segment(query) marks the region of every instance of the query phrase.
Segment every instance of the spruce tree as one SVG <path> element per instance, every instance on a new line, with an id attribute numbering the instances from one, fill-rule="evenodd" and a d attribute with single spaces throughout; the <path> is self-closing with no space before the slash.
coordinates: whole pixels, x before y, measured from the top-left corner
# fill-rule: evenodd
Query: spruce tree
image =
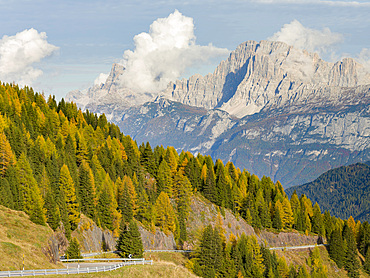
<path id="1" fill-rule="evenodd" d="M 317 202 L 316 202 L 313 208 L 312 227 L 312 232 L 316 233 L 323 236 L 325 235 L 325 229 L 323 221 L 323 219 L 320 208 Z"/>
<path id="2" fill-rule="evenodd" d="M 0 176 L 0 204 L 11 209 L 14 209 L 14 202 L 12 193 L 8 182 L 7 179 L 4 178 Z"/>
<path id="3" fill-rule="evenodd" d="M 370 248 L 368 248 L 367 251 L 364 264 L 363 267 L 366 273 L 370 275 Z"/>
<path id="4" fill-rule="evenodd" d="M 334 228 L 334 227 L 333 223 L 332 218 L 329 211 L 325 210 L 323 218 L 323 222 L 325 231 L 325 235 L 328 240 L 330 236 L 331 235 Z"/>
<path id="5" fill-rule="evenodd" d="M 99 196 L 98 205 L 98 213 L 101 226 L 110 230 L 113 230 L 113 219 L 112 202 L 109 192 L 108 193 L 107 189 L 102 189 L 102 190 Z"/>
<path id="6" fill-rule="evenodd" d="M 292 195 L 290 200 L 291 206 L 293 213 L 294 221 L 293 228 L 297 229 L 298 223 L 298 217 L 300 213 L 301 207 L 300 209 L 300 204 L 298 196 L 295 190 Z"/>
<path id="7" fill-rule="evenodd" d="M 365 257 L 370 246 L 370 226 L 367 220 L 366 222 L 363 222 L 361 226 L 360 226 L 358 238 L 358 248 L 360 252 Z"/>
<path id="8" fill-rule="evenodd" d="M 135 258 L 141 258 L 143 255 L 143 246 L 141 236 L 136 223 L 133 219 L 128 223 L 130 224 L 124 223 L 122 223 L 121 230 L 117 244 L 116 248 L 120 252 L 120 256 L 124 257 L 128 257 L 130 254 Z"/>
<path id="9" fill-rule="evenodd" d="M 199 163 L 197 158 L 193 157 L 192 156 L 189 160 L 189 162 L 186 166 L 185 169 L 185 173 L 190 182 L 195 190 L 199 190 L 201 186 L 201 167 Z"/>
<path id="10" fill-rule="evenodd" d="M 79 182 L 78 193 L 80 204 L 82 214 L 83 213 L 88 217 L 96 221 L 96 207 L 97 203 L 95 183 L 93 173 L 87 161 L 83 159 L 80 163 L 79 172 Z"/>
<path id="11" fill-rule="evenodd" d="M 69 243 L 69 245 L 66 251 L 66 255 L 67 259 L 81 259 L 83 258 L 80 251 L 80 246 L 76 238 L 74 236 Z"/>
<path id="12" fill-rule="evenodd" d="M 223 251 L 222 241 L 218 229 L 213 229 L 211 225 L 208 225 L 203 231 L 200 242 L 199 248 L 197 252 L 198 259 L 199 269 L 197 274 L 201 275 L 203 277 L 216 277 L 219 269 L 222 265 L 223 255 Z"/>
<path id="13" fill-rule="evenodd" d="M 122 215 L 122 219 L 125 223 L 129 223 L 133 218 L 133 207 L 131 197 L 129 191 L 128 186 L 123 184 L 123 181 L 122 183 L 122 187 L 118 195 L 118 209 Z M 120 178 L 117 183 L 120 184 Z"/>
<path id="14" fill-rule="evenodd" d="M 339 228 L 336 228 L 332 233 L 329 239 L 329 253 L 330 257 L 334 260 L 339 268 L 342 268 L 344 264 L 344 258 L 343 241 L 341 232 Z"/>
<path id="15" fill-rule="evenodd" d="M 51 189 L 49 189 L 46 194 L 45 201 L 45 207 L 47 211 L 46 215 L 47 219 L 47 222 L 49 225 L 54 231 L 59 227 L 61 219 L 60 211 L 58 205 L 56 201 L 56 198 Z"/>
<path id="16" fill-rule="evenodd" d="M 206 176 L 204 181 L 203 190 L 203 195 L 209 200 L 214 203 L 216 203 L 219 199 L 217 193 L 218 193 L 216 187 L 215 176 L 213 168 L 208 168 L 208 165 L 206 168 Z"/>
<path id="17" fill-rule="evenodd" d="M 165 160 L 164 161 L 163 159 L 158 168 L 157 179 L 157 194 L 159 195 L 162 191 L 167 193 L 170 196 L 172 196 L 172 187 L 171 170 L 170 168 Z"/>
<path id="18" fill-rule="evenodd" d="M 347 273 L 349 277 L 359 277 L 359 267 L 360 267 L 358 258 L 357 253 L 357 248 L 356 244 L 355 237 L 352 230 L 349 226 L 345 225 L 343 229 L 343 237 L 345 240 L 347 244 L 347 249 L 345 254 L 345 258 L 344 267 L 346 269 L 348 273 Z"/>

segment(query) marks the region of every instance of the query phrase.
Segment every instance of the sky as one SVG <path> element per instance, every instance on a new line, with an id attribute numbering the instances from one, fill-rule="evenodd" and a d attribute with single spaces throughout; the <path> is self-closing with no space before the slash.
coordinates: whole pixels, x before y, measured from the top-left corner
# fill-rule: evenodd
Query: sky
<path id="1" fill-rule="evenodd" d="M 125 85 L 139 91 L 160 90 L 169 81 L 199 73 L 203 75 L 213 71 L 220 61 L 227 58 L 230 52 L 243 42 L 249 40 L 279 40 L 312 52 L 318 52 L 323 59 L 329 61 L 337 61 L 344 57 L 354 57 L 370 69 L 370 1 L 272 0 L 157 0 L 137 0 L 133 1 L 121 0 L 58 1 L 50 0 L 0 0 L 0 81 L 5 82 L 15 82 L 19 84 L 32 86 L 36 91 L 54 95 L 59 100 L 72 90 L 82 90 L 104 81 L 111 68 L 113 63 L 122 63 L 127 70 Z"/>

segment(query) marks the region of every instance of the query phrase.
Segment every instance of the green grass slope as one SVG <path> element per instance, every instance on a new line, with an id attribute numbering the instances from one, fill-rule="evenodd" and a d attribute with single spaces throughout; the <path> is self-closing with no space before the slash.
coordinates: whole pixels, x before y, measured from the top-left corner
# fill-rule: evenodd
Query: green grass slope
<path id="1" fill-rule="evenodd" d="M 33 269 L 54 268 L 62 266 L 58 266 L 49 262 L 47 258 L 42 251 L 42 247 L 46 246 L 47 242 L 53 231 L 48 227 L 37 225 L 29 220 L 29 216 L 22 212 L 9 209 L 0 205 L 0 271 L 15 270 L 21 270 L 23 267 L 23 256 L 24 258 L 24 269 Z"/>

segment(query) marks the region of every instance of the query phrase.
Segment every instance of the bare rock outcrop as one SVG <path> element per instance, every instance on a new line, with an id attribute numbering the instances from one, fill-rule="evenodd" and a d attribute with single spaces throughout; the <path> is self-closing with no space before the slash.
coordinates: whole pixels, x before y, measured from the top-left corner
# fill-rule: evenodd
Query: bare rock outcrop
<path id="1" fill-rule="evenodd" d="M 173 250 L 177 249 L 177 247 L 173 234 L 171 233 L 167 235 L 160 230 L 160 229 L 156 227 L 155 229 L 155 233 L 144 228 L 143 226 L 139 225 L 138 228 L 141 235 L 142 240 L 144 249 L 147 250 Z"/>
<path id="2" fill-rule="evenodd" d="M 318 244 L 319 236 L 305 235 L 298 232 L 286 232 L 276 233 L 264 230 L 257 231 L 243 219 L 234 215 L 228 210 L 220 211 L 214 204 L 203 198 L 193 197 L 191 204 L 191 211 L 187 225 L 187 231 L 190 236 L 188 244 L 190 250 L 196 245 L 197 239 L 204 227 L 210 224 L 213 226 L 221 224 L 222 229 L 224 230 L 226 239 L 229 239 L 231 234 L 239 238 L 243 233 L 248 236 L 256 236 L 259 243 L 263 244 L 267 247 L 299 246 L 308 245 Z"/>
<path id="3" fill-rule="evenodd" d="M 116 250 L 116 240 L 114 237 L 112 232 L 108 230 L 103 230 L 99 227 L 90 219 L 83 215 L 81 215 L 81 219 L 76 230 L 72 234 L 72 236 L 76 237 L 80 244 L 81 248 L 81 252 L 85 252 L 87 253 L 94 252 L 98 252 L 102 251 L 103 246 L 108 250 Z"/>

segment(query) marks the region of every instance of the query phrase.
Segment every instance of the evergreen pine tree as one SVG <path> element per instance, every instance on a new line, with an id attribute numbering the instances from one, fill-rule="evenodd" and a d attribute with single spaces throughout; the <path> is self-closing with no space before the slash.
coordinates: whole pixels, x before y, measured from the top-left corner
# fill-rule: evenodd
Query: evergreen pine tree
<path id="1" fill-rule="evenodd" d="M 172 196 L 172 187 L 171 170 L 166 161 L 164 159 L 160 164 L 158 168 L 157 179 L 157 194 L 159 195 L 162 191 L 167 193 L 170 196 Z"/>
<path id="2" fill-rule="evenodd" d="M 200 273 L 196 273 L 204 277 L 216 277 L 219 269 L 222 265 L 223 257 L 223 251 L 222 241 L 218 229 L 213 229 L 211 225 L 208 225 L 204 230 L 201 237 L 199 249 L 197 252 L 199 268 Z"/>
<path id="3" fill-rule="evenodd" d="M 52 189 L 49 189 L 46 194 L 45 201 L 45 207 L 47 211 L 46 215 L 47 219 L 47 222 L 49 225 L 54 231 L 59 227 L 61 219 L 60 211 L 58 206 L 56 200 L 55 196 L 51 190 Z"/>
<path id="4" fill-rule="evenodd" d="M 330 257 L 334 260 L 339 268 L 342 268 L 344 264 L 344 258 L 343 241 L 341 232 L 339 228 L 336 228 L 332 233 L 329 239 L 329 253 Z"/>
<path id="5" fill-rule="evenodd" d="M 156 166 L 154 162 L 154 157 L 152 149 L 148 141 L 146 144 L 142 149 L 141 147 L 141 163 L 144 168 L 153 176 L 157 175 L 156 174 Z"/>
<path id="6" fill-rule="evenodd" d="M 363 256 L 366 256 L 368 250 L 370 246 L 370 226 L 367 220 L 361 224 L 358 234 L 358 249 Z"/>
<path id="7" fill-rule="evenodd" d="M 198 158 L 192 157 L 189 159 L 189 163 L 186 165 L 185 169 L 185 173 L 192 185 L 195 190 L 199 190 L 201 186 L 201 176 L 200 178 L 201 172 L 201 167 L 197 159 Z"/>
<path id="8" fill-rule="evenodd" d="M 298 229 L 298 217 L 300 213 L 301 208 L 300 207 L 300 202 L 297 194 L 295 190 L 294 191 L 292 195 L 290 200 L 291 206 L 293 212 L 293 216 L 294 220 L 293 228 Z"/>
<path id="9" fill-rule="evenodd" d="M 333 223 L 332 218 L 329 211 L 325 210 L 323 220 L 324 227 L 325 231 L 325 235 L 328 240 L 330 236 L 331 235 L 334 228 L 334 227 Z"/>
<path id="10" fill-rule="evenodd" d="M 316 233 L 323 236 L 325 235 L 325 229 L 323 221 L 323 219 L 320 208 L 317 202 L 316 202 L 313 208 L 312 227 L 312 232 Z"/>
<path id="11" fill-rule="evenodd" d="M 135 258 L 141 258 L 143 255 L 143 245 L 140 233 L 137 226 L 136 222 L 132 219 L 128 224 L 126 223 L 122 223 L 121 230 L 118 241 L 116 247 L 119 252 L 120 250 L 120 256 L 124 257 L 128 257 L 130 254 Z"/>
<path id="12" fill-rule="evenodd" d="M 215 180 L 215 176 L 213 168 L 208 168 L 208 165 L 206 169 L 207 171 L 203 187 L 203 195 L 209 200 L 214 203 L 215 203 L 219 200 L 218 198 Z"/>
<path id="13" fill-rule="evenodd" d="M 106 228 L 110 230 L 113 230 L 113 213 L 111 209 L 112 205 L 112 201 L 110 197 L 110 195 L 107 189 L 105 187 L 101 192 L 99 196 L 98 205 L 98 211 L 100 223 L 104 229 L 105 228 Z"/>
<path id="14" fill-rule="evenodd" d="M 367 251 L 364 264 L 363 267 L 366 273 L 370 275 L 370 248 L 368 248 Z"/>
<path id="15" fill-rule="evenodd" d="M 349 226 L 345 225 L 343 229 L 343 237 L 345 240 L 347 244 L 347 249 L 345 254 L 345 258 L 344 267 L 346 269 L 348 273 L 347 273 L 349 277 L 359 277 L 359 267 L 360 267 L 358 258 L 357 253 L 357 248 L 356 244 L 355 237 L 352 230 Z"/>
<path id="16" fill-rule="evenodd" d="M 122 215 L 122 219 L 125 223 L 129 223 L 133 218 L 133 207 L 131 197 L 129 191 L 128 186 L 124 184 L 123 183 L 119 178 L 117 181 L 117 187 L 119 188 L 118 199 L 118 209 Z"/>
<path id="17" fill-rule="evenodd" d="M 81 259 L 83 258 L 80 251 L 80 246 L 76 238 L 74 236 L 69 243 L 69 245 L 66 251 L 66 255 L 67 259 Z"/>
<path id="18" fill-rule="evenodd" d="M 0 204 L 11 209 L 14 209 L 14 202 L 13 197 L 10 186 L 7 180 L 7 179 L 4 178 L 0 176 Z"/>
<path id="19" fill-rule="evenodd" d="M 95 183 L 93 173 L 89 165 L 85 159 L 80 162 L 79 173 L 79 182 L 78 193 L 80 204 L 82 214 L 83 213 L 88 217 L 96 221 L 96 207 L 97 203 Z"/>

